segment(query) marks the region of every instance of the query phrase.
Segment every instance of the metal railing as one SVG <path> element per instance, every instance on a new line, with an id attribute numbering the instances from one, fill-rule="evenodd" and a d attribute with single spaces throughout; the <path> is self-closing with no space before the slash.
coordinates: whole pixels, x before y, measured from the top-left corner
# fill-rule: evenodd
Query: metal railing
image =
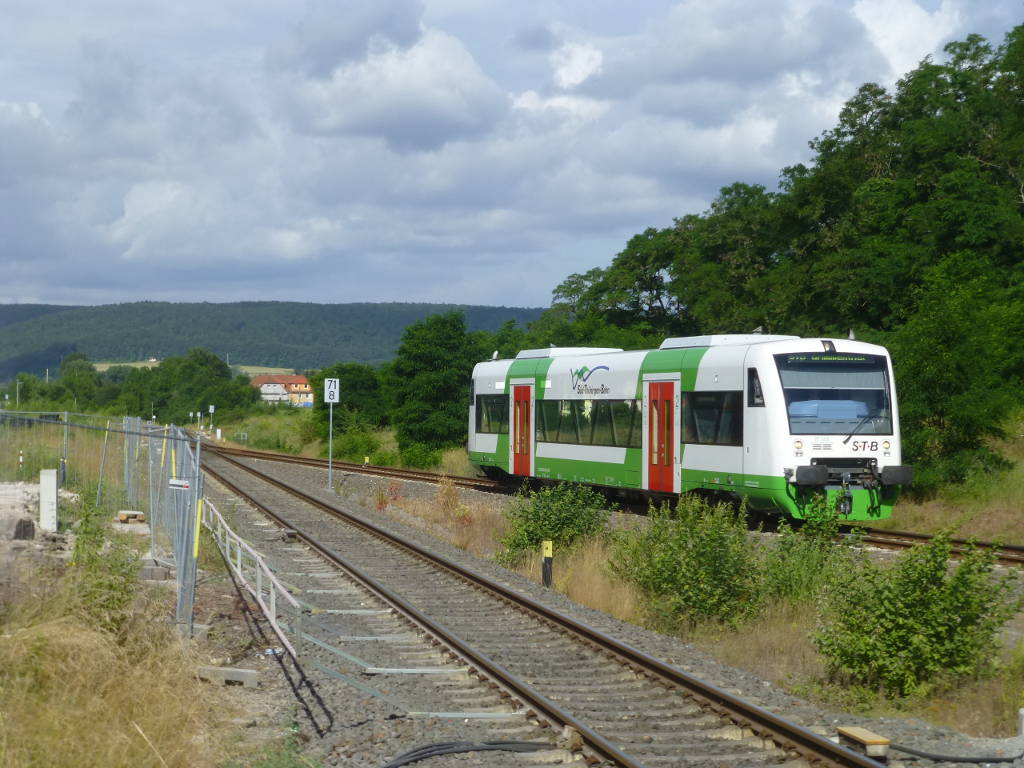
<path id="1" fill-rule="evenodd" d="M 206 501 L 203 508 L 203 523 L 211 533 L 236 579 L 254 598 L 279 640 L 292 657 L 298 658 L 303 634 L 303 608 L 274 575 L 260 554 L 232 530 L 212 502 Z M 294 628 L 295 642 L 289 639 L 283 626 L 286 622 Z M 279 613 L 282 601 L 285 607 L 285 614 Z"/>

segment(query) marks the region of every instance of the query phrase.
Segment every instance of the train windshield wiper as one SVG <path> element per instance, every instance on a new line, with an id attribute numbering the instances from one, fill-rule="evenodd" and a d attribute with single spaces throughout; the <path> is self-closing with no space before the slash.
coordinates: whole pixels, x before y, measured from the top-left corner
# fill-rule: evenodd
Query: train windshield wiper
<path id="1" fill-rule="evenodd" d="M 875 418 L 877 414 L 873 412 L 869 412 L 866 416 L 861 419 L 856 426 L 852 429 L 850 433 L 846 435 L 842 442 L 845 445 L 859 430 L 868 420 Z"/>

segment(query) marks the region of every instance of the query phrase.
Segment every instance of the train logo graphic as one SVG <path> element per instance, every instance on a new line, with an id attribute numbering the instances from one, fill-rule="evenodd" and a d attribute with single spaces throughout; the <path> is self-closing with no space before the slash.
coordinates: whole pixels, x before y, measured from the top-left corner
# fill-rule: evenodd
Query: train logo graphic
<path id="1" fill-rule="evenodd" d="M 604 385 L 597 389 L 587 386 L 587 382 L 593 374 L 601 370 L 610 371 L 609 367 L 605 365 L 600 365 L 593 368 L 583 366 L 576 370 L 570 369 L 571 387 L 579 394 L 591 393 L 596 394 L 605 394 L 610 390 Z"/>

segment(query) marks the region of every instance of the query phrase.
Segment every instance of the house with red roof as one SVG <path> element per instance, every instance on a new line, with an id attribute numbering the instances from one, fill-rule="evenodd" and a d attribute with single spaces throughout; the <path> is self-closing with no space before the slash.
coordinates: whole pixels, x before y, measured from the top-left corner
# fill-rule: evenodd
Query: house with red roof
<path id="1" fill-rule="evenodd" d="M 313 391 L 310 383 L 305 376 L 295 375 L 272 374 L 255 376 L 250 381 L 250 385 L 260 390 L 261 401 L 275 403 L 286 402 L 295 407 L 312 407 L 313 401 Z"/>

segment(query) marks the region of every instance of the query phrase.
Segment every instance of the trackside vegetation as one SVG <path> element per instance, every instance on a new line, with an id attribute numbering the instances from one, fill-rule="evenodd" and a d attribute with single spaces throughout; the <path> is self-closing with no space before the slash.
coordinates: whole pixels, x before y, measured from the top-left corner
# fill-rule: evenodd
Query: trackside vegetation
<path id="1" fill-rule="evenodd" d="M 967 680 L 992 678 L 1007 670 L 999 669 L 997 634 L 1022 605 L 1013 576 L 996 573 L 994 551 L 973 546 L 958 560 L 953 561 L 949 532 L 882 565 L 869 558 L 856 536 L 838 538 L 837 515 L 822 502 L 811 519 L 797 529 L 782 523 L 774 536 L 764 537 L 750 531 L 744 510 L 686 495 L 677 505 L 652 508 L 645 524 L 630 530 L 610 530 L 608 508 L 585 487 L 566 484 L 520 494 L 506 510 L 508 526 L 499 560 L 515 564 L 547 538 L 563 544 L 556 551 L 577 549 L 594 540 L 603 540 L 608 553 L 607 575 L 634 588 L 642 598 L 640 609 L 648 624 L 663 631 L 701 634 L 711 627 L 740 634 L 764 616 L 811 615 L 815 621 L 805 629 L 821 658 L 827 682 L 863 691 L 862 702 L 879 694 L 897 699 L 948 690 Z"/>
<path id="2" fill-rule="evenodd" d="M 828 662 L 829 674 L 835 679 L 903 696 L 923 693 L 931 686 L 966 676 L 993 673 L 997 632 L 1022 607 L 1012 588 L 1015 574 L 999 576 L 994 572 L 995 551 L 972 547 L 951 567 L 950 533 L 936 536 L 929 544 L 905 552 L 893 566 L 885 568 L 866 559 L 823 595 L 822 627 L 814 634 L 814 642 Z"/>
<path id="3" fill-rule="evenodd" d="M 521 560 L 524 555 L 537 549 L 543 541 L 550 540 L 560 552 L 606 530 L 610 511 L 608 503 L 604 496 L 590 487 L 569 483 L 563 483 L 535 490 L 525 487 L 518 492 L 505 512 L 509 523 L 508 533 L 501 541 L 503 548 L 498 557 L 499 560 L 510 564 Z"/>
<path id="4" fill-rule="evenodd" d="M 263 747 L 264 755 L 252 754 L 261 747 L 239 733 L 237 699 L 196 677 L 197 666 L 210 663 L 211 652 L 224 653 L 227 641 L 184 643 L 173 621 L 173 581 L 159 586 L 139 582 L 140 553 L 147 546 L 145 539 L 110 526 L 118 510 L 126 508 L 121 441 L 109 441 L 102 494 L 97 492 L 103 435 L 100 431 L 74 429 L 69 437 L 67 481 L 60 500 L 60 530 L 72 542 L 66 558 L 34 556 L 34 547 L 13 556 L 7 551 L 0 588 L 0 765 L 11 768 L 73 765 L 91 768 L 118 766 L 163 766 L 167 768 L 200 768 L 232 765 L 293 767 L 314 765 L 289 742 Z M 37 479 L 39 467 L 54 467 L 63 442 L 63 430 L 43 424 L 26 427 L 0 424 L 0 481 Z M 211 539 L 200 550 L 208 556 L 200 565 L 208 575 L 225 567 Z M 10 454 L 20 450 L 32 462 L 28 474 Z"/>
<path id="5" fill-rule="evenodd" d="M 42 765 L 114 766 L 155 765 L 174 767 L 219 765 L 227 756 L 225 718 L 230 706 L 223 695 L 200 682 L 193 673 L 200 660 L 182 645 L 179 634 L 166 619 L 167 600 L 151 600 L 137 582 L 138 559 L 132 542 L 109 531 L 112 510 L 97 508 L 89 499 L 89 489 L 83 489 L 79 503 L 62 502 L 67 524 L 76 533 L 70 562 L 29 560 L 6 579 L 0 592 L 0 697 L 5 715 L 0 720 L 0 764 L 14 768 Z"/>

